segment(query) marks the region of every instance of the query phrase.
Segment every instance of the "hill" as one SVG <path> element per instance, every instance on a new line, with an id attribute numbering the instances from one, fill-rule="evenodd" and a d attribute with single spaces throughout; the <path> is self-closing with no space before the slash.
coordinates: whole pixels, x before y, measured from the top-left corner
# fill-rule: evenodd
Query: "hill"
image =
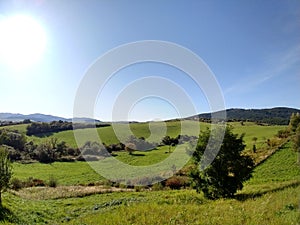
<path id="1" fill-rule="evenodd" d="M 275 107 L 277 108 L 263 109 L 241 109 L 237 108 L 227 109 L 226 111 L 227 121 L 248 121 L 261 123 L 281 125 L 287 125 L 289 122 L 290 117 L 292 113 L 300 113 L 299 109 L 283 107 Z M 201 120 L 210 120 L 213 113 L 214 118 L 218 118 L 218 114 L 223 113 L 223 111 L 217 111 L 219 112 L 209 113 L 204 113 L 189 117 L 187 119 L 195 120 L 199 118 Z"/>
<path id="2" fill-rule="evenodd" d="M 9 113 L 0 113 L 0 121 L 4 121 L 21 122 L 21 121 L 29 119 L 29 120 L 37 122 L 49 122 L 62 120 L 63 121 L 72 122 L 72 120 L 71 118 L 67 118 L 50 115 L 42 114 L 38 113 L 26 115 L 21 114 Z M 87 118 L 84 117 L 80 118 L 74 118 L 74 121 L 80 123 L 91 123 L 95 121 L 96 122 L 100 122 L 99 120 L 95 120 L 91 118 Z"/>
<path id="3" fill-rule="evenodd" d="M 262 123 L 277 125 L 288 125 L 290 117 L 292 113 L 300 113 L 300 109 L 291 108 L 285 107 L 275 107 L 277 108 L 263 109 L 248 109 L 234 108 L 226 110 L 227 121 L 246 121 Z M 7 113 L 0 113 L 0 121 L 5 121 L 20 122 L 26 119 L 33 121 L 40 122 L 49 122 L 62 120 L 63 121 L 71 122 L 73 120 L 70 118 L 65 118 L 51 115 L 47 115 L 38 113 L 26 115 L 21 114 Z M 215 113 L 204 113 L 184 118 L 191 120 L 199 120 L 208 121 L 211 119 L 211 115 L 213 114 L 214 118 L 218 118 L 218 114 L 223 113 L 223 111 L 213 112 Z M 84 123 L 101 122 L 101 121 L 90 118 L 73 118 L 77 122 Z"/>

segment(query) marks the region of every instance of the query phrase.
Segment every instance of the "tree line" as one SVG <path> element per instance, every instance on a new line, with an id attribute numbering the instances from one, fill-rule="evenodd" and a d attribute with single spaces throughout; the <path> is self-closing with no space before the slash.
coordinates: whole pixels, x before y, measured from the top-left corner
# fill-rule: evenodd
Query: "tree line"
<path id="1" fill-rule="evenodd" d="M 84 123 L 74 123 L 60 120 L 58 121 L 53 121 L 49 123 L 43 122 L 33 122 L 28 125 L 26 129 L 27 129 L 26 134 L 29 136 L 34 135 L 38 136 L 42 136 L 46 134 L 64 131 L 69 130 L 77 129 L 94 128 L 109 126 L 111 125 L 107 123 L 94 124 Z"/>

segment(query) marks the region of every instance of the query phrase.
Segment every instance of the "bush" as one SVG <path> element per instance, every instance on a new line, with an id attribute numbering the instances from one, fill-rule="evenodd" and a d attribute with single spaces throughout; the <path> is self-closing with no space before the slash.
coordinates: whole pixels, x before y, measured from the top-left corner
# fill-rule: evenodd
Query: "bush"
<path id="1" fill-rule="evenodd" d="M 164 188 L 161 182 L 153 184 L 152 189 L 154 191 L 164 190 L 162 189 Z"/>
<path id="2" fill-rule="evenodd" d="M 20 189 L 24 188 L 24 181 L 23 183 L 20 179 L 16 178 L 13 178 L 11 181 L 11 188 L 16 191 L 20 190 Z"/>
<path id="3" fill-rule="evenodd" d="M 24 187 L 39 187 L 37 186 L 41 187 L 46 186 L 44 181 L 39 179 L 34 179 L 36 178 L 29 177 L 27 181 L 24 182 Z"/>
<path id="4" fill-rule="evenodd" d="M 170 188 L 173 189 L 179 189 L 183 187 L 186 187 L 188 183 L 188 179 L 185 177 L 178 176 L 174 176 L 168 179 L 167 180 L 165 184 L 165 186 Z"/>
<path id="5" fill-rule="evenodd" d="M 48 186 L 50 187 L 54 187 L 53 188 L 57 187 L 58 183 L 57 179 L 52 176 L 49 178 Z"/>

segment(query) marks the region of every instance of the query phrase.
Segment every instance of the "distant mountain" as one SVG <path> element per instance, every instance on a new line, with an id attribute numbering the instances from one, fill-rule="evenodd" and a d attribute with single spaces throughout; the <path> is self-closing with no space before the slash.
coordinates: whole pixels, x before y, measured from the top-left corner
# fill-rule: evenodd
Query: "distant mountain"
<path id="1" fill-rule="evenodd" d="M 18 122 L 22 121 L 26 119 L 30 119 L 31 121 L 40 122 L 44 122 L 59 121 L 59 120 L 71 122 L 72 120 L 73 119 L 49 115 L 42 114 L 38 113 L 26 115 L 21 114 L 7 113 L 0 113 L 0 121 L 9 121 Z M 79 123 L 91 123 L 95 121 L 96 122 L 100 122 L 99 120 L 95 120 L 91 118 L 87 118 L 83 117 L 84 118 L 74 118 L 74 122 L 75 121 Z"/>
<path id="2" fill-rule="evenodd" d="M 251 121 L 255 122 L 271 124 L 286 125 L 289 123 L 289 120 L 292 113 L 300 113 L 300 110 L 298 109 L 283 107 L 275 107 L 277 108 L 265 109 L 240 109 L 238 108 L 234 109 L 234 108 L 226 110 L 226 115 L 227 121 L 233 120 L 240 121 Z M 204 114 L 200 114 L 186 118 L 189 119 L 194 120 L 199 118 L 201 120 L 210 120 L 211 118 L 211 113 L 202 113 Z M 220 112 L 215 112 L 213 113 L 215 118 L 218 118 L 218 113 L 222 112 L 224 111 L 218 111 Z"/>
<path id="3" fill-rule="evenodd" d="M 265 109 L 244 109 L 234 108 L 226 110 L 227 117 L 227 121 L 251 121 L 261 123 L 273 124 L 284 125 L 288 125 L 290 117 L 292 113 L 300 113 L 300 110 L 298 109 L 283 107 L 275 107 L 277 108 Z M 28 115 L 9 113 L 0 113 L 0 121 L 9 121 L 18 122 L 22 121 L 26 119 L 30 119 L 31 121 L 42 122 L 47 122 L 63 120 L 62 121 L 72 122 L 72 119 L 49 115 L 41 114 L 37 113 Z M 191 120 L 196 120 L 201 119 L 199 120 L 209 121 L 211 118 L 211 113 L 205 113 L 185 118 Z M 99 123 L 101 121 L 83 117 L 84 118 L 74 118 L 74 121 L 80 123 L 91 123 L 95 122 Z M 223 111 L 213 112 L 214 118 L 218 118 L 218 113 Z"/>

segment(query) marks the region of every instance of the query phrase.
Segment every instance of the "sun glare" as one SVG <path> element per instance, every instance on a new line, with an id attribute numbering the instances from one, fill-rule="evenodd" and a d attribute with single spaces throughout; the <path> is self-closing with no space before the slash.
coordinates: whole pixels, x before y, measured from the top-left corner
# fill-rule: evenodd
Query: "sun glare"
<path id="1" fill-rule="evenodd" d="M 4 17 L 0 18 L 0 64 L 3 64 L 17 70 L 21 70 L 31 66 L 37 62 L 41 58 L 46 46 L 46 36 L 45 32 L 43 28 L 36 20 L 29 16 L 23 15 L 14 15 L 16 16 Z"/>

